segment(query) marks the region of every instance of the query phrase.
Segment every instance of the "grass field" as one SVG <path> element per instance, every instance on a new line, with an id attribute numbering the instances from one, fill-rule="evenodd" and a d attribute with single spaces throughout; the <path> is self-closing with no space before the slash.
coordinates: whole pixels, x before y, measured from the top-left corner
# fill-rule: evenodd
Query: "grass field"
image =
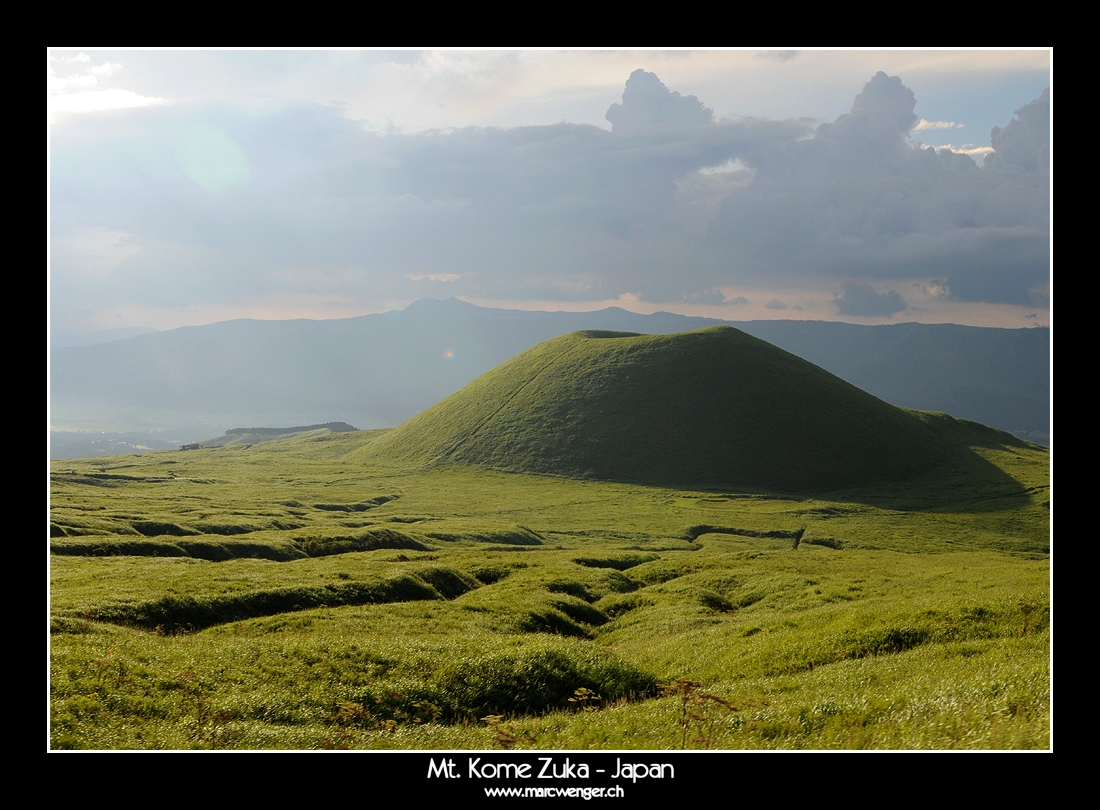
<path id="1" fill-rule="evenodd" d="M 53 463 L 51 490 L 51 746 L 55 748 L 1048 748 L 1050 741 L 1049 461 L 1047 451 L 978 425 L 940 422 L 971 450 L 907 482 L 798 496 L 747 490 L 682 489 L 390 461 L 371 450 L 386 434 L 363 432 L 198 450 Z"/>

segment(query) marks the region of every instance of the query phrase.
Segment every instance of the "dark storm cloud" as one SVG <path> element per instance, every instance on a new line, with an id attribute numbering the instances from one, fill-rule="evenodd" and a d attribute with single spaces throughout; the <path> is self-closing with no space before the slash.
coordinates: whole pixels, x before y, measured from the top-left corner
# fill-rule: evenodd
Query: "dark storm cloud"
<path id="1" fill-rule="evenodd" d="M 1049 116 L 1041 98 L 1017 111 L 1017 118 L 1003 130 L 994 130 L 994 153 L 981 170 L 968 156 L 924 148 L 906 139 L 916 120 L 914 95 L 898 78 L 879 73 L 864 87 L 848 114 L 818 127 L 813 138 L 788 144 L 773 152 L 743 158 L 757 173 L 752 185 L 729 194 L 710 230 L 711 239 L 750 272 L 782 272 L 888 278 L 941 277 L 955 296 L 963 299 L 1035 304 L 1035 289 L 1046 281 L 1049 265 L 1049 156 Z"/>
<path id="2" fill-rule="evenodd" d="M 869 317 L 891 316 L 906 309 L 906 305 L 899 293 L 892 289 L 885 293 L 878 293 L 870 285 L 860 282 L 846 282 L 842 285 L 843 294 L 835 298 L 835 303 L 840 314 Z"/>
<path id="3" fill-rule="evenodd" d="M 569 124 L 501 129 L 468 128 L 415 134 L 369 133 L 332 106 L 302 105 L 267 114 L 179 105 L 89 117 L 57 126 L 53 135 L 51 202 L 55 303 L 84 308 L 109 299 L 177 303 L 238 299 L 269 292 L 338 293 L 360 301 L 419 296 L 425 276 L 446 277 L 450 293 L 491 298 L 602 299 L 631 292 L 651 301 L 719 302 L 719 287 L 809 275 L 867 280 L 936 277 L 960 299 L 1029 302 L 1047 275 L 1049 192 L 1049 95 L 1021 108 L 1012 122 L 992 134 L 996 151 L 981 169 L 968 156 L 921 148 L 909 141 L 915 99 L 898 78 L 877 73 L 856 98 L 849 113 L 812 131 L 805 123 L 745 118 L 717 121 L 699 99 L 669 90 L 654 74 L 638 70 L 629 77 L 621 100 L 607 110 L 614 131 Z M 197 127 L 216 134 L 206 142 L 236 144 L 248 161 L 233 183 L 201 185 L 179 161 L 179 142 Z M 846 292 L 837 305 L 858 308 L 857 293 Z"/>

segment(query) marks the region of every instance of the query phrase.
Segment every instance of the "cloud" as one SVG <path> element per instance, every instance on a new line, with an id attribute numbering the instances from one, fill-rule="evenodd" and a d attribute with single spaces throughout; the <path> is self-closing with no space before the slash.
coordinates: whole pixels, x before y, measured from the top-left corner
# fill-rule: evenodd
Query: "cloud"
<path id="1" fill-rule="evenodd" d="M 906 139 L 916 122 L 914 94 L 899 79 L 878 72 L 855 99 L 850 112 L 818 127 L 813 137 L 740 158 L 756 172 L 751 185 L 730 191 L 709 227 L 709 237 L 730 263 L 750 274 L 895 279 L 943 276 L 957 299 L 1035 305 L 1032 289 L 1046 279 L 1049 271 L 1049 178 L 1041 156 L 1049 153 L 1049 123 L 1040 99 L 1022 108 L 1009 128 L 994 131 L 994 154 L 981 169 L 967 154 L 924 148 Z"/>
<path id="2" fill-rule="evenodd" d="M 795 50 L 774 50 L 770 51 L 762 51 L 754 54 L 755 59 L 783 62 L 785 62 L 795 58 L 799 55 L 799 51 Z"/>
<path id="3" fill-rule="evenodd" d="M 856 97 L 849 113 L 841 115 L 835 122 L 819 125 L 813 141 L 833 151 L 846 153 L 855 149 L 871 150 L 875 154 L 894 152 L 904 145 L 904 137 L 918 123 L 914 111 L 916 100 L 912 91 L 903 85 L 899 77 L 890 77 L 879 71 Z"/>
<path id="4" fill-rule="evenodd" d="M 89 70 L 92 75 L 98 78 L 104 78 L 110 76 L 114 73 L 122 68 L 121 64 L 107 62 L 97 66 L 93 65 L 89 67 Z"/>
<path id="5" fill-rule="evenodd" d="M 712 289 L 702 292 L 684 295 L 683 300 L 688 303 L 711 305 L 720 305 L 725 303 L 725 296 L 720 290 Z"/>
<path id="6" fill-rule="evenodd" d="M 992 146 L 987 146 L 977 147 L 972 144 L 955 145 L 953 144 L 943 144 L 939 149 L 950 151 L 954 153 L 968 156 L 972 158 L 977 157 L 984 157 L 991 154 L 995 151 Z"/>
<path id="7" fill-rule="evenodd" d="M 612 104 L 607 111 L 606 118 L 612 125 L 612 132 L 626 133 L 664 124 L 682 124 L 697 126 L 710 123 L 713 119 L 713 111 L 706 107 L 694 96 L 684 96 L 667 88 L 655 74 L 637 68 L 628 78 L 621 103 Z"/>
<path id="8" fill-rule="evenodd" d="M 966 125 L 950 121 L 929 121 L 922 118 L 913 129 L 918 132 L 928 130 L 963 128 Z"/>
<path id="9" fill-rule="evenodd" d="M 1012 121 L 1004 128 L 994 127 L 991 133 L 991 141 L 994 152 L 985 158 L 984 165 L 988 168 L 1004 171 L 1023 172 L 1048 171 L 1050 166 L 1050 91 L 1048 87 L 1038 98 L 1017 110 Z"/>
<path id="10" fill-rule="evenodd" d="M 59 245 L 59 253 L 71 261 L 76 271 L 84 276 L 100 281 L 120 264 L 141 251 L 141 246 L 133 243 L 131 239 L 132 235 L 122 231 L 110 230 L 100 226 L 93 226 L 82 230 L 74 234 Z"/>
<path id="11" fill-rule="evenodd" d="M 844 291 L 835 302 L 844 315 L 898 310 L 900 285 L 935 278 L 953 300 L 1020 303 L 1037 307 L 1049 270 L 1049 133 L 1042 102 L 1025 105 L 1003 130 L 994 130 L 993 154 L 981 167 L 967 155 L 912 143 L 916 98 L 897 76 L 873 75 L 845 114 L 821 125 L 743 117 L 717 120 L 699 98 L 672 91 L 653 74 L 636 70 L 608 114 L 613 131 L 583 124 L 371 133 L 337 107 L 310 103 L 243 112 L 226 106 L 167 104 L 60 122 L 51 132 L 51 239 L 55 298 L 71 308 L 122 297 L 180 306 L 275 295 L 329 295 L 352 301 L 402 301 L 421 296 L 426 282 L 446 282 L 448 293 L 473 299 L 612 300 L 630 292 L 646 302 L 721 301 L 720 289 L 762 290 L 757 301 L 789 288 Z M 89 265 L 71 241 L 92 228 L 103 228 L 101 257 Z M 103 267 L 127 253 L 92 283 L 87 268 Z M 463 64 L 447 64 L 438 70 L 462 75 Z M 768 309 L 787 306 L 773 298 Z"/>
<path id="12" fill-rule="evenodd" d="M 874 317 L 891 316 L 906 309 L 906 305 L 900 294 L 896 290 L 892 289 L 884 293 L 878 293 L 869 284 L 853 281 L 842 284 L 843 294 L 833 299 L 840 314 L 865 317 Z"/>
<path id="13" fill-rule="evenodd" d="M 132 91 L 117 89 L 109 89 L 84 92 L 59 94 L 50 100 L 50 113 L 86 113 L 110 110 L 118 110 L 159 105 L 167 102 L 162 98 L 142 96 Z"/>
<path id="14" fill-rule="evenodd" d="M 406 274 L 406 277 L 414 281 L 426 280 L 440 282 L 453 282 L 462 277 L 458 274 L 452 273 L 447 273 L 443 274 Z"/>
<path id="15" fill-rule="evenodd" d="M 49 80 L 51 114 L 72 113 L 83 113 L 136 108 L 164 104 L 166 99 L 156 97 L 147 97 L 133 91 L 119 88 L 101 88 L 101 80 L 108 78 L 123 68 L 121 64 L 107 62 L 92 66 L 90 58 L 81 52 L 74 57 L 50 60 L 78 65 L 79 72 L 63 76 L 56 75 L 52 67 Z"/>
<path id="16" fill-rule="evenodd" d="M 773 298 L 763 306 L 767 309 L 776 310 L 789 309 L 787 304 L 777 298 Z"/>

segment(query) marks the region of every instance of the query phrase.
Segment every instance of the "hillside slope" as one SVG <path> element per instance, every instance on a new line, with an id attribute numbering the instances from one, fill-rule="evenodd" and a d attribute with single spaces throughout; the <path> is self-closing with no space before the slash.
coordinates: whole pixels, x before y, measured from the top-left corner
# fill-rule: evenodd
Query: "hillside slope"
<path id="1" fill-rule="evenodd" d="M 913 413 L 891 406 L 800 358 L 731 327 L 714 327 L 695 332 L 661 336 L 589 331 L 558 337 L 524 352 L 359 451 L 362 457 L 429 465 L 460 464 L 526 472 L 680 487 L 742 487 L 790 491 L 832 489 L 902 479 L 926 472 L 953 455 L 954 447 L 940 431 Z"/>

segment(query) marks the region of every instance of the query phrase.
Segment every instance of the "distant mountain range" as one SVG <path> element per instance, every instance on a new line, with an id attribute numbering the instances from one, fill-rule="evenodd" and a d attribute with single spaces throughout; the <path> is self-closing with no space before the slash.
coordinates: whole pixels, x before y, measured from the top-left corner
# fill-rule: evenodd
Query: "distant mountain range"
<path id="1" fill-rule="evenodd" d="M 92 345 L 56 348 L 51 351 L 51 419 L 55 430 L 163 431 L 166 444 L 194 441 L 242 425 L 285 426 L 344 420 L 361 428 L 392 427 L 427 408 L 514 355 L 548 339 L 579 330 L 599 329 L 654 334 L 681 333 L 717 325 L 731 325 L 799 356 L 890 403 L 909 408 L 940 411 L 1006 430 L 1033 441 L 1047 443 L 1050 429 L 1050 332 L 1048 328 L 1010 329 L 914 324 L 871 326 L 815 321 L 733 322 L 663 313 L 640 315 L 617 308 L 582 313 L 521 311 L 484 308 L 453 300 L 419 300 L 400 311 L 341 320 L 233 321 L 153 333 Z M 92 454 L 55 434 L 53 458 Z"/>

